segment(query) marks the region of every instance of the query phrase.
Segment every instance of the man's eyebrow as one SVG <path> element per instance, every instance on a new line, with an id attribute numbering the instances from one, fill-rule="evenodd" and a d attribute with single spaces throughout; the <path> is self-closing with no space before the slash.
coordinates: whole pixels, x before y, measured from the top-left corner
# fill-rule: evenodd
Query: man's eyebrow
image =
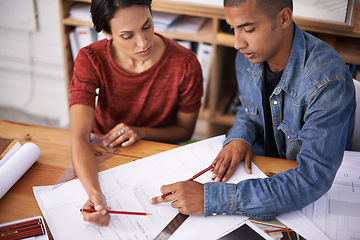
<path id="1" fill-rule="evenodd" d="M 246 22 L 242 24 L 237 26 L 237 28 L 240 28 L 254 25 L 256 23 L 252 22 Z"/>

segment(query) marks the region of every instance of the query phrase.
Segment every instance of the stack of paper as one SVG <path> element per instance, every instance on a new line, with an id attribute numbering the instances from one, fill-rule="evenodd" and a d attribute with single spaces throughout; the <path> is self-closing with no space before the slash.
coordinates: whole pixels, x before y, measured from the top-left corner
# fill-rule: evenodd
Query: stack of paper
<path id="1" fill-rule="evenodd" d="M 155 31 L 166 32 L 172 25 L 175 21 L 180 15 L 178 14 L 174 14 L 170 13 L 158 12 L 154 11 L 152 12 L 155 29 Z"/>
<path id="2" fill-rule="evenodd" d="M 176 32 L 193 33 L 197 33 L 201 27 L 204 23 L 206 19 L 207 18 L 192 16 L 180 16 L 168 29 L 169 32 Z"/>
<path id="3" fill-rule="evenodd" d="M 77 4 L 72 7 L 69 12 L 69 17 L 79 20 L 86 21 L 91 21 L 90 8 L 90 4 L 82 3 L 78 4 Z"/>

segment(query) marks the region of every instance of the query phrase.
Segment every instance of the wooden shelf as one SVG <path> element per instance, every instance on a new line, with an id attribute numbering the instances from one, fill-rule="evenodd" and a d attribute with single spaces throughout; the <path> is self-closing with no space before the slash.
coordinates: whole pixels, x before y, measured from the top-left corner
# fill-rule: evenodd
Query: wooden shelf
<path id="1" fill-rule="evenodd" d="M 202 42 L 210 44 L 213 44 L 215 39 L 213 29 L 212 31 L 213 25 L 212 20 L 208 18 L 197 34 L 190 33 L 176 32 L 158 32 L 165 36 L 169 38 L 181 40 L 197 42 Z"/>
<path id="2" fill-rule="evenodd" d="M 198 118 L 209 123 L 208 137 L 225 133 L 232 125 L 235 119 L 235 115 L 225 115 L 224 111 L 236 88 L 236 80 L 233 68 L 236 51 L 233 47 L 234 45 L 234 35 L 221 32 L 221 25 L 225 19 L 225 15 L 223 9 L 214 7 L 200 6 L 192 4 L 179 3 L 161 0 L 153 0 L 152 10 L 155 11 L 202 17 L 206 18 L 205 24 L 201 28 L 197 34 L 174 32 L 162 32 L 160 33 L 169 38 L 188 41 L 208 43 L 213 46 L 213 55 L 211 63 L 211 71 L 209 79 L 205 106 L 201 111 Z M 328 42 L 343 57 L 344 61 L 349 63 L 360 64 L 360 5 L 354 5 L 352 21 L 354 25 L 345 27 L 338 24 L 324 23 L 314 22 L 310 20 L 294 18 L 296 22 L 301 29 L 317 34 L 322 34 L 318 37 Z M 64 56 L 66 79 L 66 84 L 68 88 L 72 76 L 73 62 L 68 35 L 72 27 L 80 26 L 93 27 L 92 22 L 82 21 L 74 19 L 68 17 L 70 8 L 75 4 L 80 3 L 91 3 L 91 0 L 59 0 L 60 15 Z"/>

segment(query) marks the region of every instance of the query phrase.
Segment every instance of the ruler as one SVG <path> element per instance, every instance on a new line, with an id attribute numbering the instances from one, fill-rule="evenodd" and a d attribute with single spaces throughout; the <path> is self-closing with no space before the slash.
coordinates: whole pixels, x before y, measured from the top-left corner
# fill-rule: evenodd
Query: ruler
<path id="1" fill-rule="evenodd" d="M 178 213 L 168 224 L 155 238 L 154 240 L 165 240 L 169 239 L 172 235 L 180 226 L 189 216 L 181 213 Z"/>
<path id="2" fill-rule="evenodd" d="M 115 155 L 119 155 L 118 154 L 121 150 L 117 148 L 106 148 L 102 146 L 102 142 L 100 138 L 95 135 L 95 134 L 91 133 L 91 144 L 94 144 L 105 150 L 105 152 L 98 151 L 93 149 L 94 154 L 97 165 L 105 161 Z M 56 183 L 53 188 L 54 189 L 60 186 L 64 183 L 76 177 L 76 174 L 74 169 L 72 160 L 71 159 L 68 165 Z"/>

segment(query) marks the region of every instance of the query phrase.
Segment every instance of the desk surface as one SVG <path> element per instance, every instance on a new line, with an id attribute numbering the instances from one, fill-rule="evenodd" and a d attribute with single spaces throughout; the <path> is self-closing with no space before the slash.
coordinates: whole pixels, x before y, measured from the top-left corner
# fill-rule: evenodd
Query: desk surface
<path id="1" fill-rule="evenodd" d="M 54 185 L 68 164 L 71 159 L 70 134 L 69 130 L 45 127 L 41 126 L 0 120 L 0 138 L 7 139 L 12 139 L 16 142 L 19 141 L 22 145 L 27 142 L 32 142 L 40 148 L 41 152 L 41 156 L 35 163 L 11 189 L 0 200 L 0 223 L 12 221 L 39 215 L 42 215 L 33 194 L 32 187 L 35 186 Z M 99 172 L 125 163 L 178 147 L 177 145 L 168 144 L 142 140 L 131 146 L 125 148 L 121 148 L 120 154 L 109 159 L 99 165 Z M 296 162 L 289 160 L 271 158 L 255 156 L 253 161 L 263 172 L 269 176 L 285 171 L 290 168 L 296 168 Z"/>

